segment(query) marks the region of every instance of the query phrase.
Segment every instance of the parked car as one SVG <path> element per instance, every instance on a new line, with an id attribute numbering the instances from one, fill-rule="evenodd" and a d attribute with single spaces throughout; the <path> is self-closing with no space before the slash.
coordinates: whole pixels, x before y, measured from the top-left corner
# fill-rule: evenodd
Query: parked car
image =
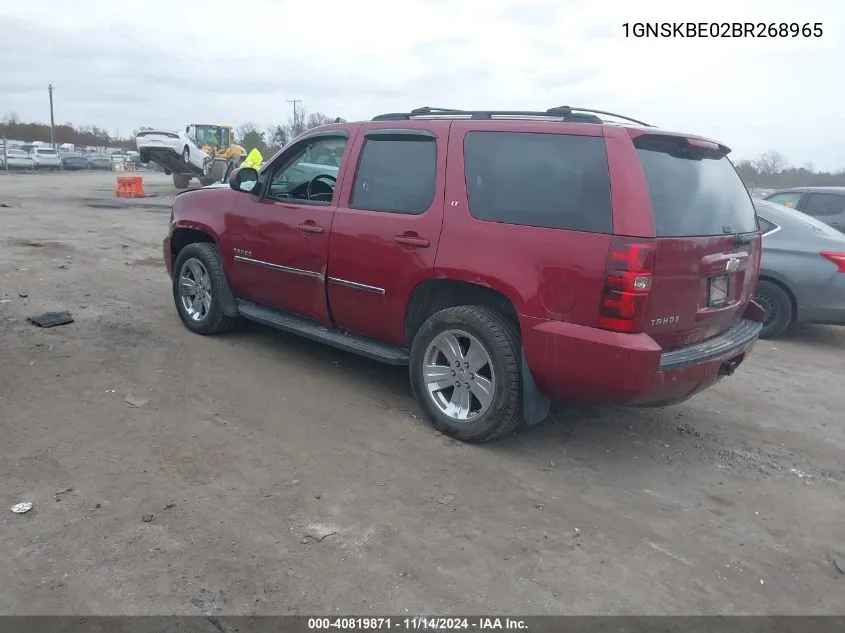
<path id="1" fill-rule="evenodd" d="M 112 167 L 112 162 L 109 156 L 100 154 L 89 154 L 85 156 L 87 157 L 91 169 L 106 170 L 110 170 Z"/>
<path id="2" fill-rule="evenodd" d="M 30 154 L 34 161 L 36 170 L 51 170 L 56 171 L 61 169 L 62 163 L 58 152 L 54 149 L 47 147 L 35 147 Z"/>
<path id="3" fill-rule="evenodd" d="M 60 155 L 63 170 L 86 170 L 90 168 L 89 160 L 82 154 L 77 152 L 67 152 Z"/>
<path id="4" fill-rule="evenodd" d="M 800 187 L 780 190 L 765 197 L 768 201 L 796 209 L 819 220 L 841 232 L 845 232 L 845 187 Z"/>
<path id="5" fill-rule="evenodd" d="M 10 170 L 15 169 L 21 169 L 30 170 L 34 169 L 34 161 L 32 157 L 24 151 L 22 150 L 7 148 L 6 151 L 6 155 L 8 159 L 8 166 Z M 5 169 L 6 167 L 2 149 L 0 149 L 0 169 Z"/>
<path id="6" fill-rule="evenodd" d="M 796 323 L 836 324 L 845 326 L 845 235 L 822 222 L 796 210 L 764 200 L 754 200 L 763 236 L 763 252 L 760 276 L 754 300 L 766 311 L 761 338 L 775 338 Z"/>
<path id="7" fill-rule="evenodd" d="M 189 330 L 205 336 L 228 330 L 239 316 L 390 364 L 409 366 L 412 389 L 434 427 L 462 441 L 485 441 L 545 418 L 551 398 L 573 402 L 657 406 L 681 402 L 730 374 L 747 358 L 761 330 L 764 311 L 752 301 L 760 264 L 761 238 L 752 201 L 721 144 L 696 136 L 667 132 L 638 123 L 605 123 L 590 111 L 559 108 L 534 114 L 425 110 L 380 116 L 367 122 L 333 124 L 310 130 L 281 150 L 260 169 L 235 169 L 228 188 L 211 187 L 179 193 L 174 199 L 170 227 L 162 246 L 178 315 Z M 303 172 L 303 164 L 320 153 L 341 156 L 339 168 Z"/>

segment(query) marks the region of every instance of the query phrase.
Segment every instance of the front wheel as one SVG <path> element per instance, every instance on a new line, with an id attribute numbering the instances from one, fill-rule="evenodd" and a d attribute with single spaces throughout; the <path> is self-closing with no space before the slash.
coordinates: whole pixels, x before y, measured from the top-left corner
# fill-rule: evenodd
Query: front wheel
<path id="1" fill-rule="evenodd" d="M 516 327 L 502 314 L 483 306 L 459 306 L 438 311 L 423 324 L 413 341 L 410 358 L 410 381 L 415 395 L 426 414 L 438 430 L 458 440 L 474 442 L 485 442 L 510 433 L 522 423 L 520 341 Z"/>
<path id="2" fill-rule="evenodd" d="M 204 335 L 217 334 L 231 329 L 235 323 L 235 319 L 225 315 L 220 302 L 226 283 L 225 275 L 219 255 L 215 246 L 208 243 L 194 243 L 183 248 L 176 259 L 174 266 L 173 293 L 178 313 L 184 325 L 193 332 Z"/>

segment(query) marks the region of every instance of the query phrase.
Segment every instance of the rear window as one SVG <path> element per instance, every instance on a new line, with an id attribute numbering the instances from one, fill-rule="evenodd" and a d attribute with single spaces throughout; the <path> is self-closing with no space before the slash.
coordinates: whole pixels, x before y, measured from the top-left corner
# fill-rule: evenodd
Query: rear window
<path id="1" fill-rule="evenodd" d="M 545 133 L 479 132 L 469 132 L 464 141 L 465 173 L 470 213 L 477 219 L 512 224 L 600 233 L 612 233 L 612 213 L 607 159 L 603 138 Z"/>
<path id="2" fill-rule="evenodd" d="M 683 147 L 679 139 L 638 137 L 635 141 L 651 194 L 656 235 L 662 237 L 704 236 L 752 232 L 757 230 L 756 213 L 748 193 L 732 164 L 720 151 Z"/>
<path id="3" fill-rule="evenodd" d="M 37 149 L 37 153 L 40 154 L 51 155 L 55 155 L 58 153 L 54 150 L 50 149 Z"/>

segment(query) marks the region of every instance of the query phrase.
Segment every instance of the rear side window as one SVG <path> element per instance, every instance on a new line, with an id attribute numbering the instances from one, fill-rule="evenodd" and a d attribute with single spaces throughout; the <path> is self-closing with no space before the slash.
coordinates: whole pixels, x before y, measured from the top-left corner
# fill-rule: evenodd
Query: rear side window
<path id="1" fill-rule="evenodd" d="M 774 231 L 779 227 L 772 222 L 766 219 L 761 216 L 758 216 L 758 221 L 760 226 L 761 234 L 765 235 Z"/>
<path id="2" fill-rule="evenodd" d="M 664 137 L 657 138 L 642 136 L 634 140 L 647 180 L 652 200 L 656 237 L 691 237 L 753 232 L 757 230 L 757 218 L 749 194 L 732 164 L 723 153 L 709 149 L 685 147 L 683 139 Z"/>
<path id="3" fill-rule="evenodd" d="M 835 216 L 845 212 L 845 195 L 841 195 L 829 193 L 811 193 L 803 206 L 802 211 L 807 214 L 818 217 L 824 217 Z"/>
<path id="4" fill-rule="evenodd" d="M 398 136 L 391 136 L 368 138 L 363 146 L 355 180 L 350 208 L 418 215 L 426 211 L 433 201 L 436 181 L 436 143 L 434 138 L 422 136 Z"/>
<path id="5" fill-rule="evenodd" d="M 466 134 L 464 145 L 465 173 L 470 213 L 477 219 L 512 224 L 600 233 L 612 233 L 612 212 L 607 159 L 603 138 L 543 133 L 484 132 L 479 131 Z"/>

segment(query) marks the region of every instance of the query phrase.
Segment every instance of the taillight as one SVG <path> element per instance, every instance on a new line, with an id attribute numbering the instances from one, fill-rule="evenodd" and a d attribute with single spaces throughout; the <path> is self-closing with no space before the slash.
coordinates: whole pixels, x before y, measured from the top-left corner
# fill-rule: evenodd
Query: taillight
<path id="1" fill-rule="evenodd" d="M 599 327 L 617 332 L 636 333 L 643 331 L 653 279 L 656 246 L 653 241 L 623 237 L 615 237 L 612 241 L 606 264 L 604 288 L 600 306 Z"/>
<path id="2" fill-rule="evenodd" d="M 831 252 L 820 252 L 819 254 L 834 263 L 838 268 L 838 272 L 845 273 L 845 253 Z"/>

